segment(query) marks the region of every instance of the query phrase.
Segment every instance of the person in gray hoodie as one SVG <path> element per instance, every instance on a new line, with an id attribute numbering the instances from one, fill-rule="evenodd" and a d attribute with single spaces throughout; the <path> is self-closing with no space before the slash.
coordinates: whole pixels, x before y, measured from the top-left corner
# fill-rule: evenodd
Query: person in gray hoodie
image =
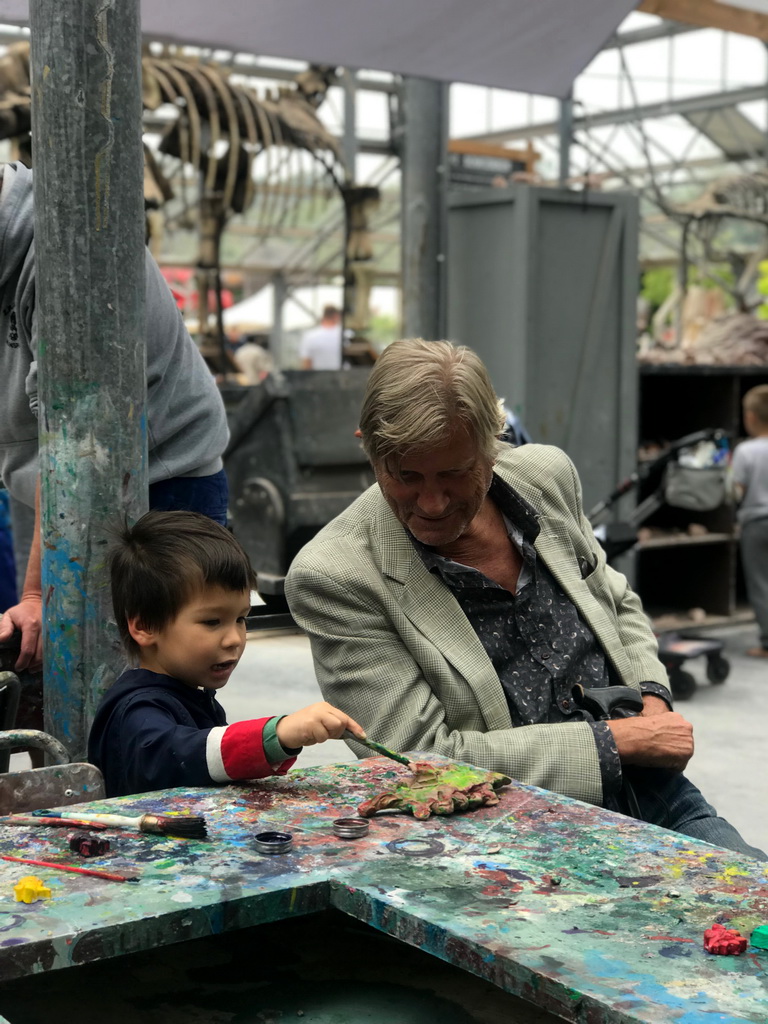
<path id="1" fill-rule="evenodd" d="M 21 653 L 15 667 L 19 670 L 40 667 L 42 656 L 42 610 L 41 606 L 38 449 L 34 241 L 32 172 L 21 163 L 10 163 L 1 168 L 2 180 L 0 187 L 0 482 L 16 500 L 36 509 L 36 524 L 21 600 L 0 618 L 0 642 L 9 639 L 14 629 L 22 631 Z M 221 456 L 229 439 L 226 416 L 220 393 L 195 343 L 191 340 L 171 293 L 150 253 L 146 253 L 147 426 L 148 442 L 149 503 L 152 508 L 196 510 L 225 525 L 229 494 Z"/>

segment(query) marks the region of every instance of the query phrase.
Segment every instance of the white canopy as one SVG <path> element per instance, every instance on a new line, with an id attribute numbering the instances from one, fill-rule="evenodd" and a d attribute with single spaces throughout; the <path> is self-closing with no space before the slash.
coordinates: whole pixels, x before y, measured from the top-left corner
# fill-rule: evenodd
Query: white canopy
<path id="1" fill-rule="evenodd" d="M 273 302 L 272 287 L 268 286 L 258 292 L 222 311 L 222 319 L 225 329 L 236 328 L 243 332 L 269 331 L 273 318 Z"/>
<path id="2" fill-rule="evenodd" d="M 371 69 L 563 97 L 577 76 L 636 5 L 638 0 L 361 0 L 217 0 L 142 0 L 142 29 L 148 37 L 208 47 L 357 68 Z M 0 23 L 28 23 L 28 0 L 0 0 Z"/>

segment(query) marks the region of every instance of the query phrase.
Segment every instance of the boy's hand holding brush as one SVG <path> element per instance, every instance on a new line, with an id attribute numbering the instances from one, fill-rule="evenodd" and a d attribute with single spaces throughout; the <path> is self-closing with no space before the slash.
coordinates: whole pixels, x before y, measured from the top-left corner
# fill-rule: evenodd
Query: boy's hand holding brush
<path id="1" fill-rule="evenodd" d="M 287 751 L 323 742 L 329 739 L 340 739 L 348 730 L 356 740 L 364 740 L 366 733 L 357 722 L 340 710 L 325 702 L 319 702 L 285 716 L 278 723 L 276 729 L 277 738 L 282 746 Z"/>
<path id="2" fill-rule="evenodd" d="M 276 728 L 277 737 L 283 747 L 287 751 L 333 739 L 343 738 L 357 741 L 374 752 L 388 757 L 406 766 L 411 764 L 408 758 L 368 739 L 363 728 L 352 718 L 326 702 L 319 702 L 282 718 Z"/>

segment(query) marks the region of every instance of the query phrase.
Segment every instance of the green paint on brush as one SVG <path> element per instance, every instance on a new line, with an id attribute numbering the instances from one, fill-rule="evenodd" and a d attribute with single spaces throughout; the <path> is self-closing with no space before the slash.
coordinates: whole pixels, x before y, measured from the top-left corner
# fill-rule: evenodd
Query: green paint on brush
<path id="1" fill-rule="evenodd" d="M 369 739 L 362 739 L 355 735 L 350 730 L 346 730 L 343 738 L 353 740 L 359 743 L 372 751 L 387 757 L 407 766 L 411 764 L 410 760 L 403 755 L 393 752 L 384 746 Z"/>

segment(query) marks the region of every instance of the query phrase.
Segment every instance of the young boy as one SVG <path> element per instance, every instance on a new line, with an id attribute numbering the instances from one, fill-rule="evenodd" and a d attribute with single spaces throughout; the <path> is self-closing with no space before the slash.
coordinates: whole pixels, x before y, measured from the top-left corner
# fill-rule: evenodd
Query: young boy
<path id="1" fill-rule="evenodd" d="M 743 398 L 743 420 L 750 439 L 739 444 L 734 453 L 732 465 L 733 477 L 740 506 L 737 514 L 741 529 L 740 541 L 742 561 L 749 600 L 755 614 L 760 634 L 760 645 L 746 650 L 751 656 L 768 658 L 768 385 L 760 385 L 749 390 Z"/>
<path id="2" fill-rule="evenodd" d="M 246 554 L 228 530 L 199 513 L 150 511 L 131 528 L 124 528 L 109 557 L 114 611 L 124 644 L 141 667 L 125 671 L 105 695 L 95 716 L 88 743 L 88 759 L 103 771 L 108 797 L 180 786 L 205 786 L 286 773 L 304 746 L 340 737 L 347 728 L 363 739 L 366 733 L 352 718 L 323 701 L 289 715 L 228 724 L 214 692 L 225 685 L 244 652 L 246 636 L 245 620 L 256 579 Z"/>

